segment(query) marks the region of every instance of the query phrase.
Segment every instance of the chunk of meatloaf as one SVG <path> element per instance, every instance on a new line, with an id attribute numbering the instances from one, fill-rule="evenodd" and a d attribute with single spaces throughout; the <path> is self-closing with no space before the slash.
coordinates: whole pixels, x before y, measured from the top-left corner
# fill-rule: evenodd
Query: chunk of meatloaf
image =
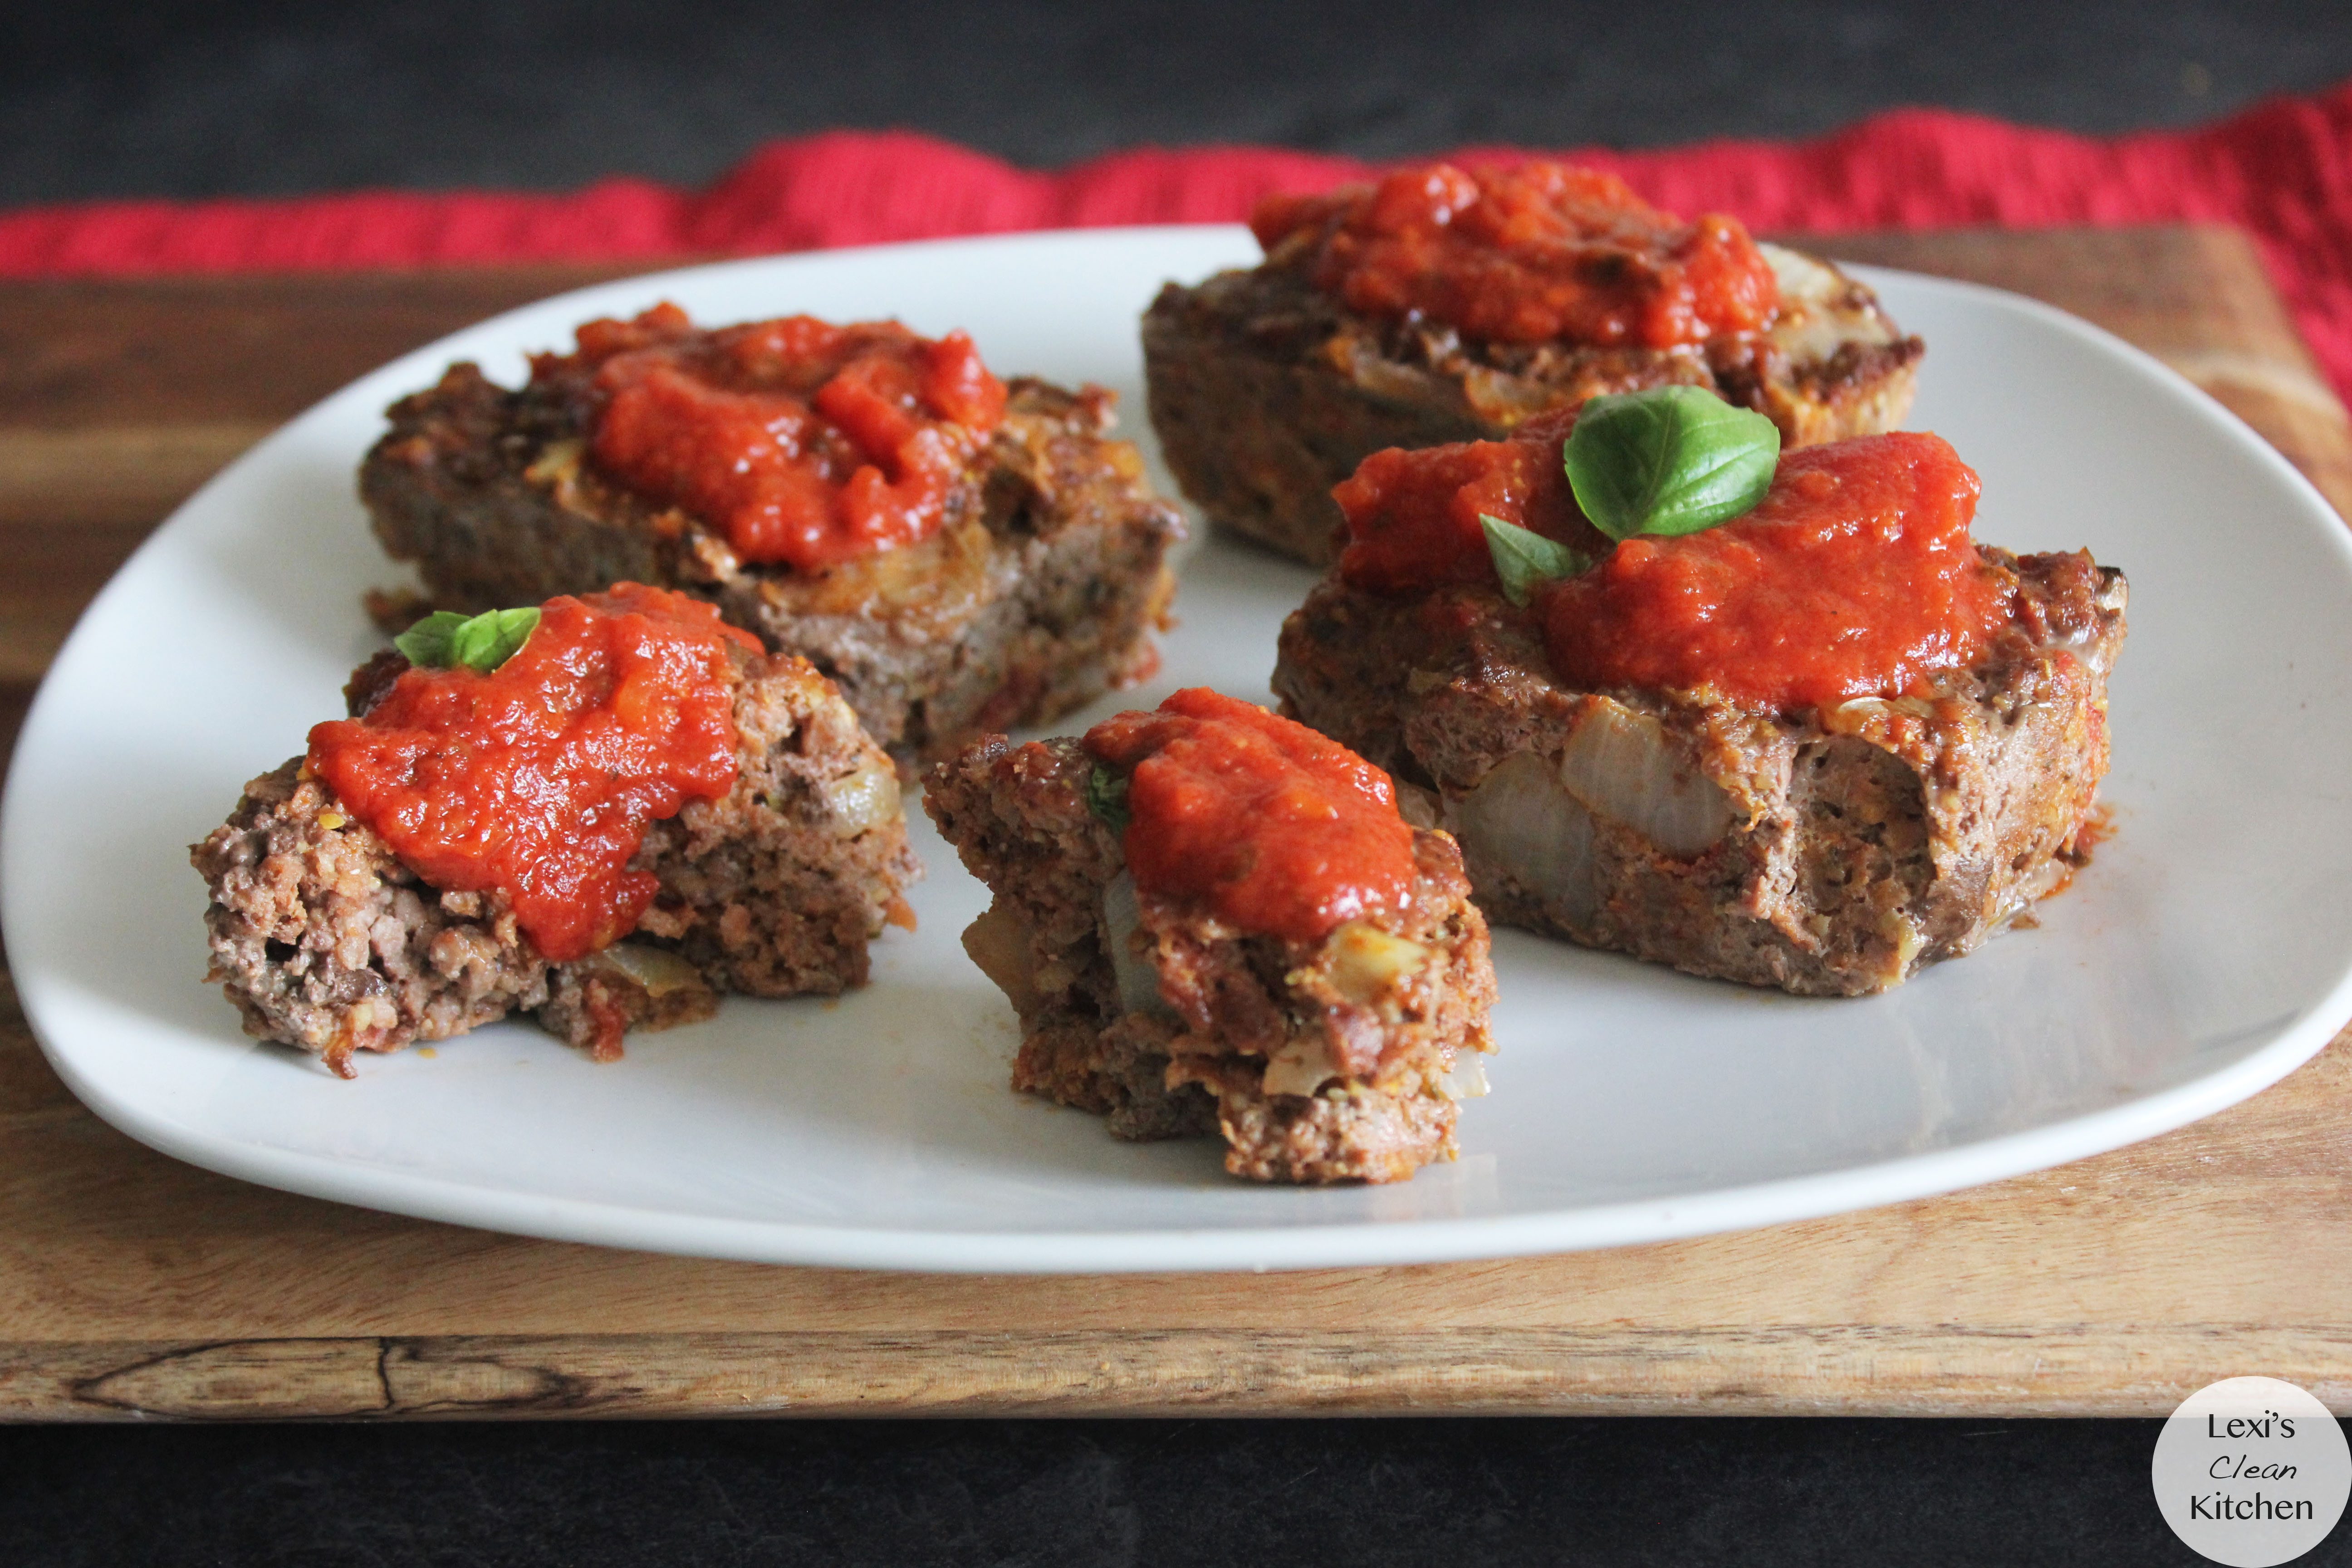
<path id="1" fill-rule="evenodd" d="M 799 657 L 735 654 L 739 777 L 725 798 L 688 801 L 677 816 L 652 823 L 630 868 L 654 873 L 661 888 L 633 935 L 572 963 L 549 963 L 520 931 L 502 894 L 436 891 L 401 863 L 375 833 L 349 816 L 299 757 L 251 782 L 232 817 L 191 851 L 209 890 L 210 981 L 221 983 L 252 1036 L 303 1047 L 348 1078 L 353 1053 L 446 1038 L 520 1010 L 601 1059 L 617 1056 L 625 1029 L 667 1027 L 711 1016 L 723 991 L 766 996 L 838 993 L 866 980 L 868 943 L 888 921 L 911 919 L 901 893 L 922 871 L 908 846 L 897 771 L 829 681 Z M 390 653 L 361 669 L 347 690 L 355 716 L 384 692 L 406 662 Z"/>
<path id="2" fill-rule="evenodd" d="M 1441 831 L 1414 834 L 1418 880 L 1404 913 L 1348 923 L 1317 945 L 1241 934 L 1208 915 L 1137 891 L 1116 834 L 1087 809 L 1087 786 L 1095 763 L 1073 739 L 1021 745 L 991 735 L 929 773 L 924 805 L 994 901 L 963 936 L 967 952 L 1014 1005 L 1023 1027 L 1013 1087 L 1105 1116 L 1114 1135 L 1137 1140 L 1222 1133 L 1232 1174 L 1261 1180 L 1313 1183 L 1402 1180 L 1430 1161 L 1454 1158 L 1457 1099 L 1485 1092 L 1475 1054 L 1491 1050 L 1486 1023 L 1495 991 L 1486 924 L 1471 903 L 1456 845 Z"/>
<path id="3" fill-rule="evenodd" d="M 1972 668 L 1933 677 L 1934 698 L 1865 699 L 1785 716 L 1641 691 L 1568 689 L 1552 679 L 1538 627 L 1490 588 L 1449 589 L 1412 602 L 1372 596 L 1328 576 L 1285 624 L 1274 683 L 1286 712 L 1361 752 L 1417 792 L 1420 810 L 1458 836 L 1479 903 L 1491 919 L 1717 977 L 1811 994 L 1866 994 L 1903 982 L 1926 963 L 1966 953 L 2062 885 L 2087 855 L 2095 791 L 2107 766 L 2105 681 L 2125 634 L 2126 580 L 2083 553 L 2019 557 L 1980 546 L 1984 561 L 2017 586 L 2023 612 Z"/>
<path id="4" fill-rule="evenodd" d="M 604 478 L 583 456 L 591 415 L 583 369 L 509 391 L 459 363 L 436 386 L 394 404 L 390 427 L 361 466 L 359 489 L 384 549 L 420 568 L 428 603 L 406 607 L 404 619 L 431 607 L 472 613 L 635 581 L 695 594 L 777 651 L 802 655 L 835 680 L 870 734 L 902 761 L 943 755 L 980 730 L 1041 723 L 1157 668 L 1151 631 L 1165 625 L 1174 585 L 1165 556 L 1184 531 L 1181 512 L 1151 493 L 1134 447 L 1108 437 L 1114 395 L 1093 386 L 1074 394 L 1033 378 L 1013 380 L 1007 412 L 975 479 L 951 494 L 946 523 L 925 542 L 811 573 L 739 562 L 721 531 L 682 510 L 653 504 Z"/>
<path id="5" fill-rule="evenodd" d="M 1909 409 L 1923 342 L 1898 331 L 1867 288 L 1815 258 L 1766 245 L 1782 294 L 1783 314 L 1767 332 L 1669 349 L 1484 342 L 1427 320 L 1391 321 L 1349 310 L 1279 258 L 1253 269 L 1223 272 L 1194 287 L 1168 284 L 1143 318 L 1150 418 L 1181 490 L 1213 520 L 1309 564 L 1328 564 L 1343 542 L 1343 521 L 1328 492 L 1374 451 L 1503 437 L 1529 417 L 1602 395 L 1673 384 L 1702 386 L 1771 417 L 1790 447 L 1894 429 Z"/>

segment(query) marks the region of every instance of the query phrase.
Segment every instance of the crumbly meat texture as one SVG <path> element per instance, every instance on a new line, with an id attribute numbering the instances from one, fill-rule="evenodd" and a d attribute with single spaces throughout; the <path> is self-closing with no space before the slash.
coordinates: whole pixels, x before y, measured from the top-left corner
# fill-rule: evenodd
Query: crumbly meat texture
<path id="1" fill-rule="evenodd" d="M 739 562 L 721 533 L 683 510 L 659 507 L 607 480 L 583 455 L 593 413 L 584 370 L 509 391 L 461 362 L 435 386 L 393 405 L 389 429 L 363 460 L 358 484 L 379 539 L 393 557 L 416 563 L 427 590 L 422 601 L 382 601 L 404 624 L 429 607 L 473 612 L 637 581 L 698 595 L 777 651 L 801 654 L 837 682 L 870 733 L 904 763 L 943 755 L 979 731 L 1045 722 L 1110 689 L 1144 678 L 1159 664 L 1151 633 L 1166 624 L 1174 584 L 1165 556 L 1184 531 L 1181 512 L 1151 493 L 1133 445 L 1108 438 L 1114 395 L 1091 385 L 1075 394 L 1031 378 L 1012 381 L 1007 416 L 937 533 L 920 543 L 811 573 Z"/>
<path id="2" fill-rule="evenodd" d="M 1486 1026 L 1495 989 L 1486 923 L 1473 905 L 1454 840 L 1441 832 L 1416 832 L 1417 882 L 1409 907 L 1367 931 L 1345 927 L 1319 945 L 1242 935 L 1202 912 L 1135 893 L 1117 837 L 1085 804 L 1092 762 L 1071 739 L 1021 745 L 992 735 L 929 773 L 924 806 L 995 900 L 964 936 L 966 949 L 1011 999 L 1023 1023 L 1013 1088 L 1106 1116 L 1112 1133 L 1131 1139 L 1222 1134 L 1227 1171 L 1254 1180 L 1309 1183 L 1400 1181 L 1431 1161 L 1454 1158 L 1457 1096 L 1484 1090 L 1475 1054 L 1492 1049 Z"/>
<path id="3" fill-rule="evenodd" d="M 602 1059 L 617 1055 L 626 1029 L 666 1027 L 711 1016 L 725 991 L 764 996 L 838 993 L 866 979 L 868 944 L 890 920 L 909 921 L 902 891 L 922 870 L 908 846 L 897 771 L 832 685 L 803 658 L 735 652 L 739 779 L 724 798 L 688 802 L 676 816 L 652 824 L 631 868 L 654 873 L 661 888 L 635 933 L 606 950 L 556 965 L 541 957 L 499 893 L 436 892 L 402 864 L 375 833 L 348 815 L 299 757 L 251 782 L 232 817 L 191 851 L 209 890 L 210 981 L 221 984 L 250 1035 L 302 1047 L 348 1077 L 353 1054 L 446 1038 L 519 1011 Z M 383 694 L 406 661 L 387 654 L 362 668 L 346 691 L 355 714 Z"/>
<path id="4" fill-rule="evenodd" d="M 2015 582 L 2023 612 L 1973 668 L 1937 677 L 1935 697 L 1859 700 L 1792 716 L 1755 713 L 1698 694 L 1574 690 L 1553 680 L 1534 621 L 1489 590 L 1465 588 L 1402 601 L 1360 593 L 1328 575 L 1285 624 L 1274 684 L 1286 711 L 1391 770 L 1424 816 L 1458 834 L 1479 903 L 1491 919 L 1713 976 L 1810 994 L 1864 994 L 1899 984 L 1927 963 L 1967 953 L 2066 881 L 2089 853 L 2095 789 L 2108 764 L 2105 682 L 2125 635 L 2126 581 L 2083 553 L 2019 557 L 1983 548 L 1985 561 Z"/>
<path id="5" fill-rule="evenodd" d="M 1168 284 L 1143 318 L 1150 416 L 1181 489 L 1213 519 L 1309 564 L 1328 564 L 1343 542 L 1344 522 L 1328 492 L 1375 450 L 1503 438 L 1528 417 L 1601 395 L 1665 384 L 1698 384 L 1772 418 L 1791 447 L 1893 429 L 1908 411 L 1923 342 L 1898 331 L 1869 289 L 1822 260 L 1765 246 L 1783 291 L 1783 316 L 1768 332 L 1670 350 L 1483 342 L 1426 320 L 1391 321 L 1351 311 L 1316 287 L 1281 248 L 1260 268 L 1221 273 L 1194 287 Z"/>

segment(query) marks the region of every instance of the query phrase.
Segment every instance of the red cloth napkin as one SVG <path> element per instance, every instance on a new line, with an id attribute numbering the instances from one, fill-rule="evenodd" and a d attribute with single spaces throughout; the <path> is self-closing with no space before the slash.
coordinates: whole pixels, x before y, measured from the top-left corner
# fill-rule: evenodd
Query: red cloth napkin
<path id="1" fill-rule="evenodd" d="M 1239 220 L 1264 193 L 1315 189 L 1369 172 L 1359 161 L 1262 148 L 1133 151 L 1041 174 L 950 143 L 909 133 L 836 132 L 771 144 L 708 190 L 690 194 L 636 180 L 609 180 L 572 195 L 369 193 L 299 199 L 77 204 L 0 214 L 0 277 L 307 269 L 761 252 L 1046 227 Z M 2210 127 L 2095 140 L 1936 110 L 1893 111 L 1822 139 L 1796 143 L 1720 142 L 1661 152 L 1570 151 L 1565 156 L 1616 171 L 1655 204 L 1674 212 L 1727 211 L 1760 231 L 2204 220 L 2234 223 L 2256 236 L 2305 334 L 2340 393 L 2352 401 L 2352 83 L 2311 98 L 2272 100 Z M 1465 149 L 1467 159 L 1520 156 L 1521 149 Z"/>

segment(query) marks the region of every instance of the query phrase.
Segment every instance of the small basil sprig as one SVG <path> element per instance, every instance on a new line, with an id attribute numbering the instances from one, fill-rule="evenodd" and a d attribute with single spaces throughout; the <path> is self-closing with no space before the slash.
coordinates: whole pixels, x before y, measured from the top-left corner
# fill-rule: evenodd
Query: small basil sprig
<path id="1" fill-rule="evenodd" d="M 535 607 L 488 611 L 470 617 L 451 611 L 436 612 L 394 638 L 394 646 L 414 665 L 433 669 L 465 666 L 484 673 L 494 671 L 521 647 L 540 620 L 541 611 Z"/>
<path id="2" fill-rule="evenodd" d="M 1535 588 L 1547 582 L 1580 574 L 1591 566 L 1591 558 L 1559 542 L 1498 518 L 1482 512 L 1480 521 L 1504 595 L 1513 605 L 1526 607 Z"/>
<path id="3" fill-rule="evenodd" d="M 1602 533 L 1621 542 L 1636 534 L 1688 535 L 1715 526 L 1754 509 L 1772 483 L 1780 450 L 1780 434 L 1769 419 L 1696 387 L 1675 385 L 1594 398 L 1583 405 L 1562 454 L 1566 472 L 1580 509 Z"/>
<path id="4" fill-rule="evenodd" d="M 1087 805 L 1092 814 L 1110 827 L 1114 834 L 1123 836 L 1131 817 L 1128 803 L 1129 779 L 1097 763 L 1091 771 L 1085 790 Z"/>

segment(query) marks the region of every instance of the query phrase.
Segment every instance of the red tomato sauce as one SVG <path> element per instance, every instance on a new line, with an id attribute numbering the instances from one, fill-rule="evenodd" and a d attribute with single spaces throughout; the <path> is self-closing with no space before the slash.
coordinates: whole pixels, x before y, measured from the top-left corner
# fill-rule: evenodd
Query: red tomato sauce
<path id="1" fill-rule="evenodd" d="M 597 408 L 589 448 L 598 467 L 626 487 L 657 502 L 682 507 L 722 530 L 740 559 L 814 572 L 846 559 L 921 542 L 941 526 L 950 497 L 1003 416 L 1007 393 L 961 331 L 928 341 L 892 321 L 837 326 L 803 315 L 698 331 L 677 307 L 664 303 L 629 321 L 596 321 L 579 329 L 577 355 L 536 363 L 539 377 L 568 366 L 593 365 Z"/>
<path id="2" fill-rule="evenodd" d="M 1201 904 L 1242 931 L 1311 943 L 1370 910 L 1402 909 L 1409 900 L 1416 876 L 1412 829 L 1399 816 L 1388 774 L 1312 730 L 1250 704 L 1196 687 L 1173 693 L 1155 712 L 1126 712 L 1094 727 L 1083 739 L 1087 752 L 1111 768 L 1130 769 L 1124 854 L 1139 890 L 1171 900 Z"/>
<path id="3" fill-rule="evenodd" d="M 1713 213 L 1686 223 L 1651 207 L 1613 174 L 1538 159 L 1510 169 L 1467 172 L 1443 162 L 1399 169 L 1375 184 L 1349 185 L 1320 195 L 1266 197 L 1252 216 L 1252 228 L 1269 253 L 1302 229 L 1318 233 L 1311 271 L 1316 284 L 1358 311 L 1393 319 L 1418 313 L 1489 341 L 1664 348 L 1763 329 L 1776 317 L 1780 299 L 1772 269 L 1738 220 Z"/>
<path id="4" fill-rule="evenodd" d="M 1332 491 L 1350 532 L 1339 563 L 1343 579 L 1353 587 L 1381 594 L 1405 593 L 1447 584 L 1495 584 L 1496 576 L 1481 519 L 1483 513 L 1551 537 L 1591 555 L 1606 551 L 1612 542 L 1586 521 L 1576 506 L 1560 461 L 1564 434 L 1573 424 L 1573 415 L 1545 414 L 1525 423 L 1508 441 L 1460 443 L 1414 450 L 1391 448 L 1374 453 Z"/>
<path id="5" fill-rule="evenodd" d="M 1768 496 L 1748 514 L 1696 535 L 1626 540 L 1589 573 L 1549 585 L 1535 599 L 1555 673 L 1577 686 L 1662 689 L 1708 687 L 1740 704 L 1781 712 L 1915 690 L 1928 673 L 1969 665 L 2013 611 L 2012 596 L 1981 560 L 1969 534 L 1980 482 L 1946 441 L 1930 434 L 1895 433 L 1785 452 Z"/>
<path id="6" fill-rule="evenodd" d="M 505 893 L 521 929 L 549 961 L 563 962 L 600 949 L 633 931 L 657 889 L 654 876 L 626 869 L 650 822 L 675 815 L 688 799 L 716 800 L 730 791 L 738 773 L 729 644 L 758 651 L 756 639 L 720 622 L 713 605 L 659 589 L 623 583 L 607 593 L 549 600 L 527 642 L 497 670 L 409 668 L 364 718 L 324 722 L 310 731 L 308 765 L 351 815 L 374 830 L 404 865 L 437 890 Z"/>

